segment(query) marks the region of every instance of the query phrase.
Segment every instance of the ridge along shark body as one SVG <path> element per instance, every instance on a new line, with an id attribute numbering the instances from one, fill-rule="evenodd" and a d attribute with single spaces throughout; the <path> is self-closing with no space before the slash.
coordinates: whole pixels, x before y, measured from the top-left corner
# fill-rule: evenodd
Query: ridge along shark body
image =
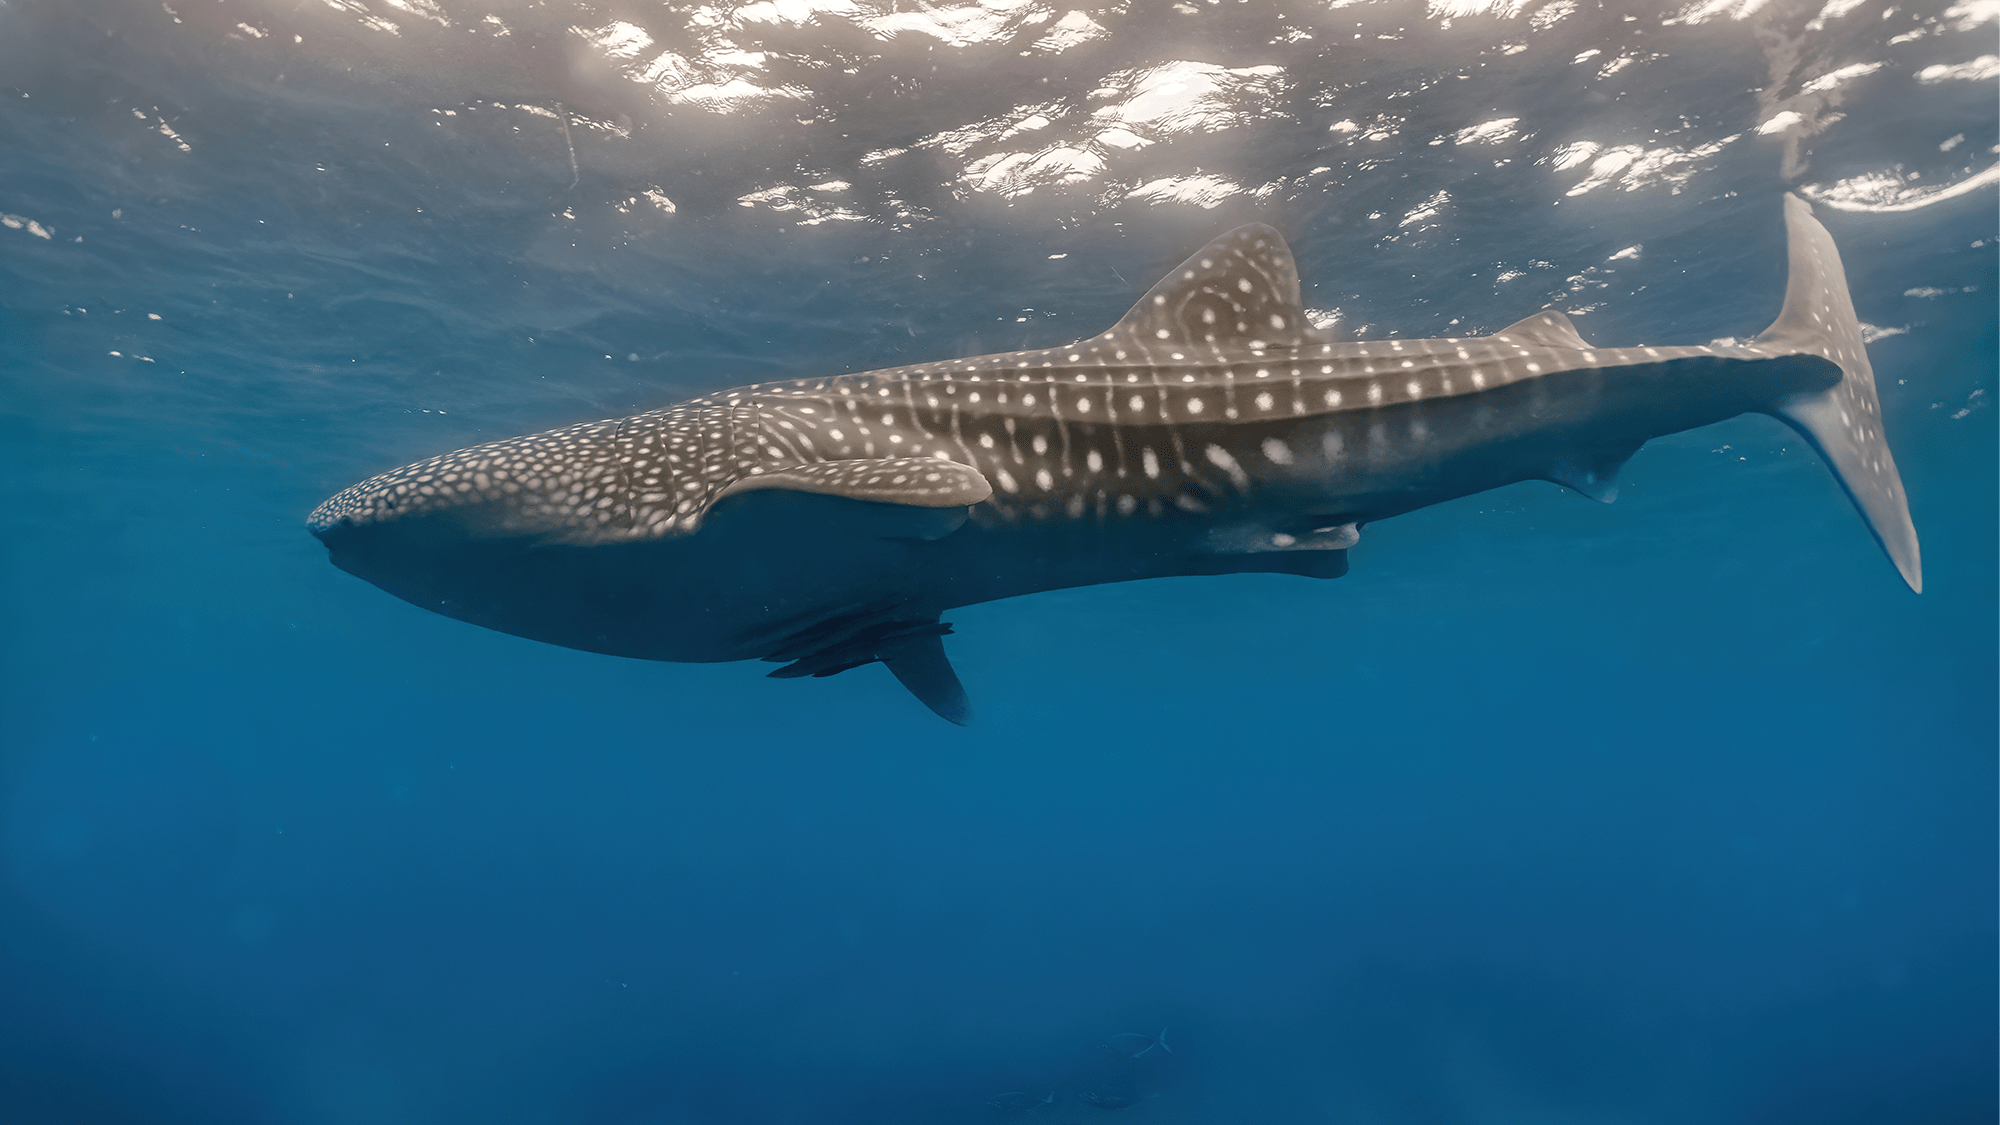
<path id="1" fill-rule="evenodd" d="M 1911 588 L 1920 589 L 1919 552 L 1836 247 L 1803 200 L 1785 196 L 1791 273 L 1781 316 L 1744 346 L 1593 348 L 1561 312 L 1543 311 L 1489 337 L 1333 343 L 1308 323 L 1289 249 L 1270 226 L 1247 224 L 1217 238 L 1163 279 L 1110 331 L 1072 345 L 740 388 L 632 417 L 571 426 L 442 455 L 365 481 L 325 501 L 308 524 L 338 566 L 419 606 L 495 630 L 583 650 L 659 661 L 784 661 L 773 676 L 827 675 L 879 660 L 937 714 L 963 725 L 970 709 L 941 644 L 948 609 L 1032 592 L 1154 577 L 1263 571 L 1338 578 L 1364 524 L 1521 480 L 1548 479 L 1608 503 L 1619 468 L 1647 440 L 1758 410 L 1786 421 L 1818 450 Z"/>

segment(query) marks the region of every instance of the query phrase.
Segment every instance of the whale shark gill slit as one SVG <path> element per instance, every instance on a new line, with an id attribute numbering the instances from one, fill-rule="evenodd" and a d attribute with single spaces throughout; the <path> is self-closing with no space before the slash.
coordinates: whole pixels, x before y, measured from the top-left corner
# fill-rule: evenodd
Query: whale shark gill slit
<path id="1" fill-rule="evenodd" d="M 877 662 L 944 719 L 969 723 L 972 710 L 941 645 L 952 608 L 1061 588 L 1170 576 L 1263 573 L 1339 578 L 1368 523 L 1523 480 L 1547 480 L 1609 503 L 1622 465 L 1648 440 L 1750 412 L 1770 413 L 1800 432 L 1820 454 L 1911 589 L 1922 589 L 1918 545 L 1837 249 L 1803 200 L 1784 197 L 1790 276 L 1779 319 L 1743 345 L 1603 348 L 1586 341 L 1562 312 L 1545 309 L 1486 337 L 1338 342 L 1309 323 L 1291 253 L 1277 230 L 1255 223 L 1224 232 L 1167 275 L 1107 332 L 1068 345 L 726 390 L 623 419 L 583 423 L 434 456 L 356 484 L 321 503 L 308 520 L 335 565 L 423 608 L 514 635 L 605 654 L 664 661 L 771 660 L 776 678 L 822 677 Z"/>

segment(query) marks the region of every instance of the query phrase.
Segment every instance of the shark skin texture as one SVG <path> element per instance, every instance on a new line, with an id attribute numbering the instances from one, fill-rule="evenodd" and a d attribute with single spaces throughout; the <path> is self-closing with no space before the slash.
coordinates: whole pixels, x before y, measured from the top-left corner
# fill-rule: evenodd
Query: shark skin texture
<path id="1" fill-rule="evenodd" d="M 1548 480 L 1609 503 L 1621 465 L 1647 440 L 1757 411 L 1785 420 L 1818 451 L 1910 588 L 1921 590 L 1919 550 L 1837 251 L 1805 201 L 1785 195 L 1790 274 L 1783 311 L 1768 331 L 1741 346 L 1597 348 L 1560 312 L 1544 310 L 1487 337 L 1336 343 L 1306 320 L 1292 257 L 1278 231 L 1256 222 L 1226 232 L 1169 273 L 1107 332 L 1070 345 L 734 389 L 627 418 L 579 424 L 445 454 L 366 480 L 326 500 L 308 520 L 335 565 L 423 608 L 512 635 L 610 655 L 674 662 L 774 661 L 774 677 L 825 676 L 879 661 L 939 716 L 964 725 L 971 707 L 941 645 L 950 608 L 1053 589 L 1167 576 L 1270 572 L 1338 578 L 1367 523 L 1522 480 Z"/>

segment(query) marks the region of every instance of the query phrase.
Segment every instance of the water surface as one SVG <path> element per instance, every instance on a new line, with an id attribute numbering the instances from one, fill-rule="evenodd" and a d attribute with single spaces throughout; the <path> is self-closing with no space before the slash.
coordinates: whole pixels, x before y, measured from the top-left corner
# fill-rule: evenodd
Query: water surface
<path id="1" fill-rule="evenodd" d="M 0 681 L 0 1118 L 91 1123 L 995 1123 L 1025 1093 L 1044 1122 L 1985 1122 L 1994 1119 L 1995 7 L 1991 2 L 1432 3 L 931 4 L 812 0 L 710 5 L 436 0 L 4 0 L 0 14 L 0 475 L 7 503 Z M 1285 231 L 1318 319 L 1360 339 L 1473 335 L 1553 304 L 1601 345 L 1700 343 L 1761 331 L 1782 300 L 1782 191 L 1810 198 L 1842 249 L 1925 554 L 1926 592 L 1909 594 L 1811 451 L 1771 419 L 1744 418 L 1648 445 L 1611 508 L 1528 483 L 1370 526 L 1336 583 L 1279 576 L 1179 579 L 1054 593 L 957 611 L 951 652 L 981 712 L 970 731 L 939 723 L 876 667 L 821 681 L 767 682 L 759 665 L 652 665 L 539 646 L 423 613 L 331 568 L 301 525 L 314 503 L 358 479 L 434 453 L 740 384 L 1062 343 L 1103 329 L 1183 254 L 1238 221 Z M 1164 1028 L 1172 1052 L 1115 1049 Z"/>

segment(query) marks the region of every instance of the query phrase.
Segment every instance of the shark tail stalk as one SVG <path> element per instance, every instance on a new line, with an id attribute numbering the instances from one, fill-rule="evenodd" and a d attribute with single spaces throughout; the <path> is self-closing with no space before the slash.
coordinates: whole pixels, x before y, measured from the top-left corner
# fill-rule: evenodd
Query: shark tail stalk
<path id="1" fill-rule="evenodd" d="M 1874 378 L 1837 249 L 1830 235 L 1800 197 L 1787 193 L 1784 204 L 1788 238 L 1789 276 L 1783 309 L 1776 321 L 1750 344 L 1762 350 L 1821 356 L 1840 367 L 1842 380 L 1825 390 L 1793 395 L 1768 405 L 1766 412 L 1790 425 L 1814 447 L 1858 510 L 1867 526 L 1913 591 L 1921 593 L 1922 582 L 1919 546 L 1903 486 L 1885 436 Z"/>

